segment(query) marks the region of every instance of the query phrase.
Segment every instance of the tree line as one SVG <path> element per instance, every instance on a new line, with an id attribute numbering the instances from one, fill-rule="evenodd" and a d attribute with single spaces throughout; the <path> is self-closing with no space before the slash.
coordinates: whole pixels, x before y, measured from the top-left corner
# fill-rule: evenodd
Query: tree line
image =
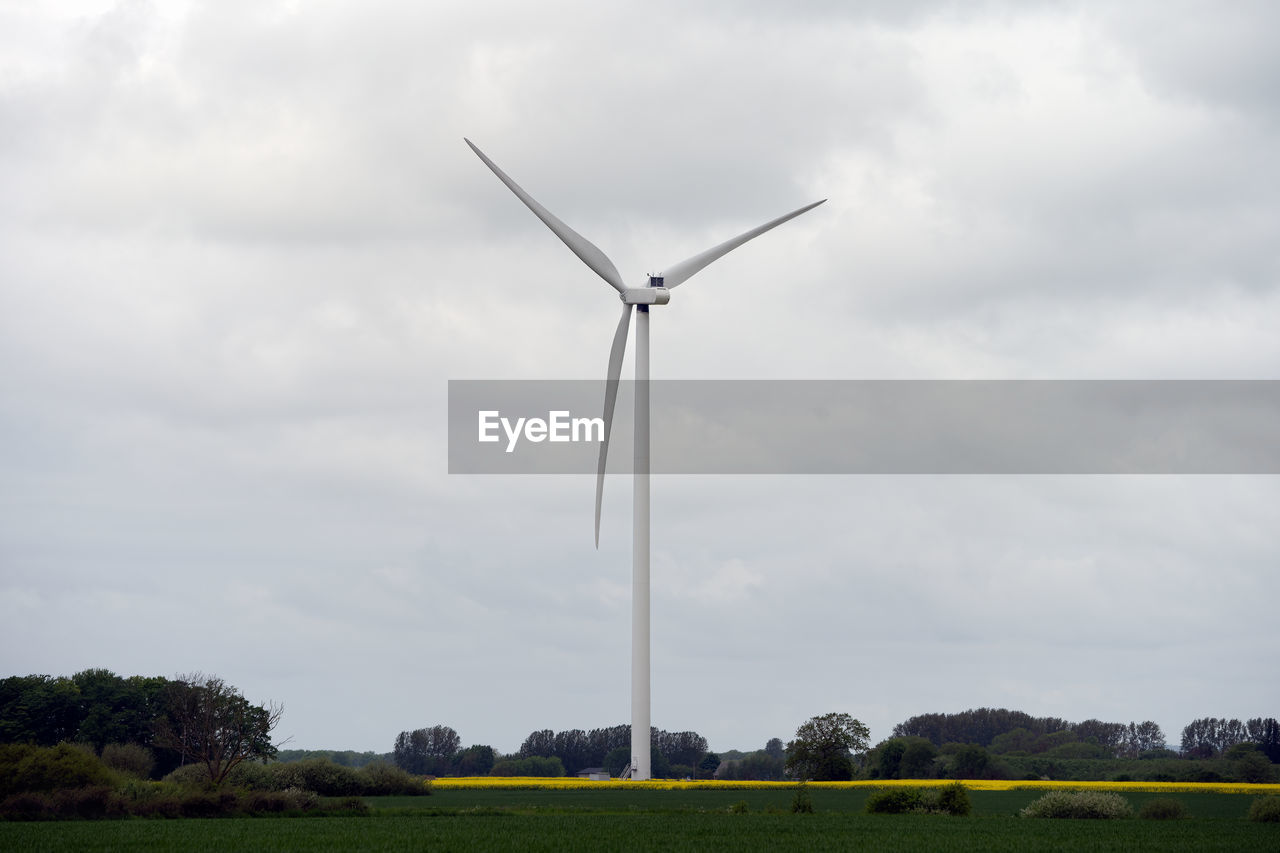
<path id="1" fill-rule="evenodd" d="M 1253 718 L 1243 722 L 1238 719 L 1222 719 L 1210 717 L 1195 720 L 1183 729 L 1181 739 L 1182 752 L 1191 757 L 1205 758 L 1228 752 L 1234 746 L 1247 743 L 1257 744 L 1260 751 L 1272 762 L 1280 762 L 1280 725 L 1275 718 Z"/>
<path id="2" fill-rule="evenodd" d="M 865 726 L 846 714 L 827 714 L 806 721 L 787 745 L 775 737 L 755 752 L 710 753 L 706 738 L 693 731 L 651 730 L 651 763 L 655 777 L 750 779 L 879 777 L 1019 778 L 1102 772 L 1100 761 L 1145 761 L 1144 774 L 1174 781 L 1215 781 L 1215 777 L 1263 781 L 1275 775 L 1272 763 L 1280 763 L 1280 725 L 1275 718 L 1200 718 L 1183 727 L 1178 751 L 1171 749 L 1159 725 L 1152 721 L 1117 723 L 1092 719 L 1076 722 L 1004 709 L 980 708 L 959 712 L 916 715 L 895 726 L 891 737 L 871 748 Z M 142 775 L 158 779 L 182 765 L 198 765 L 212 782 L 221 783 L 239 764 L 283 758 L 321 758 L 330 763 L 365 765 L 381 757 L 371 753 L 300 752 L 284 757 L 270 738 L 283 710 L 275 704 L 253 704 L 222 679 L 197 673 L 173 678 L 135 676 L 124 678 L 104 669 L 88 669 L 70 676 L 27 675 L 0 679 L 0 742 L 50 747 L 62 743 L 83 743 L 114 762 L 146 767 Z M 534 730 L 514 753 L 505 756 L 484 743 L 463 747 L 457 731 L 444 724 L 399 733 L 387 758 L 407 772 L 419 775 L 569 775 L 600 766 L 616 777 L 631 760 L 630 726 L 624 724 L 592 729 Z M 1180 764 L 1155 767 L 1156 759 L 1176 759 Z M 1107 764 L 1111 774 L 1128 772 Z M 1078 762 L 1096 762 L 1090 770 Z M 1202 764 L 1189 770 L 1188 760 Z"/>
<path id="3" fill-rule="evenodd" d="M 998 752 L 1023 751 L 1042 752 L 1071 743 L 1086 743 L 1098 746 L 1103 754 L 1079 757 L 1136 757 L 1146 751 L 1166 749 L 1165 737 L 1159 725 L 1152 721 L 1117 723 L 1091 719 L 1075 723 L 1057 717 L 1034 717 L 1023 712 L 1004 709 L 979 708 L 953 714 L 925 714 L 912 717 L 894 727 L 893 737 L 921 737 L 938 746 L 948 743 L 967 743 L 989 748 Z"/>
<path id="4" fill-rule="evenodd" d="M 213 783 L 220 784 L 242 761 L 274 759 L 277 749 L 270 737 L 283 711 L 277 704 L 253 705 L 232 686 L 215 676 L 194 673 L 173 678 L 133 676 L 125 679 L 105 669 L 88 669 L 69 677 L 40 675 L 14 676 L 0 680 L 0 742 L 48 747 L 63 743 L 85 743 L 99 755 L 109 751 L 125 760 L 147 763 L 146 777 L 160 778 L 180 766 L 190 764 L 201 766 Z"/>
<path id="5" fill-rule="evenodd" d="M 548 776 L 574 775 L 587 768 L 602 768 L 616 776 L 631 762 L 630 726 L 625 724 L 588 730 L 572 729 L 557 732 L 551 729 L 535 730 L 526 737 L 517 752 L 504 756 L 488 745 L 474 745 L 462 749 L 460 736 L 451 726 L 438 725 L 400 732 L 395 739 L 391 756 L 396 765 L 412 773 L 439 776 L 449 775 Z M 709 752 L 706 738 L 693 731 L 671 732 L 653 727 L 651 731 L 652 773 L 657 778 L 709 776 L 719 764 L 719 758 Z"/>

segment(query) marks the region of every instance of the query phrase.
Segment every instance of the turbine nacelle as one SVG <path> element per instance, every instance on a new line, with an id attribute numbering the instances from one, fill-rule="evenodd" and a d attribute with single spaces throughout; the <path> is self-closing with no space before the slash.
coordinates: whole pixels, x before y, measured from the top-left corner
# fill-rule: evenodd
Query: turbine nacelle
<path id="1" fill-rule="evenodd" d="M 645 287 L 639 288 L 627 288 L 620 292 L 620 298 L 626 305 L 638 305 L 642 306 L 667 304 L 670 299 L 670 290 L 657 284 Z"/>

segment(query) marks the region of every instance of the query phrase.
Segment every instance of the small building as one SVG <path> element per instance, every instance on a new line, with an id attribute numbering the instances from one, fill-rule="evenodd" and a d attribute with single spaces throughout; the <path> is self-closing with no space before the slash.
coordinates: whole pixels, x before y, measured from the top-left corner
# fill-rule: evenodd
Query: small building
<path id="1" fill-rule="evenodd" d="M 594 781 L 609 781 L 611 778 L 610 774 L 602 767 L 589 767 L 578 770 L 577 777 Z"/>

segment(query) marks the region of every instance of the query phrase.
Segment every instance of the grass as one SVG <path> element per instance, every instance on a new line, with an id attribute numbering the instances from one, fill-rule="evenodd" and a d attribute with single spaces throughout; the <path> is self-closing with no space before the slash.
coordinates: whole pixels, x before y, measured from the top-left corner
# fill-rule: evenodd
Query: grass
<path id="1" fill-rule="evenodd" d="M 255 818 L 23 823 L 0 823 L 0 851 L 286 851 L 443 849 L 448 850 L 767 850 L 988 851 L 1063 850 L 1240 851 L 1280 849 L 1280 825 L 1249 822 L 1244 818 L 1255 796 L 1238 794 L 1123 792 L 1137 811 L 1150 798 L 1178 799 L 1192 817 L 1181 821 L 1117 820 L 1113 821 L 1031 820 L 1015 817 L 1017 811 L 1043 794 L 1043 790 L 969 791 L 975 812 L 968 818 L 916 815 L 867 815 L 861 811 L 872 788 L 843 789 L 809 786 L 816 814 L 791 814 L 794 785 L 759 789 L 646 790 L 642 789 L 516 790 L 438 789 L 432 797 L 371 797 L 372 817 Z M 731 813 L 732 805 L 744 801 L 747 813 Z"/>
<path id="2" fill-rule="evenodd" d="M 317 851 L 336 850 L 389 851 L 416 849 L 511 851 L 708 850 L 778 850 L 871 849 L 879 851 L 994 851 L 1060 850 L 1123 851 L 1227 851 L 1274 850 L 1280 837 L 1274 826 L 1240 820 L 1160 821 L 1037 821 L 1008 817 L 950 818 L 918 815 L 786 814 L 681 813 L 500 815 L 486 814 L 444 816 L 402 815 L 369 818 L 178 820 L 143 820 L 0 825 L 0 848 L 33 853 L 48 851 Z"/>

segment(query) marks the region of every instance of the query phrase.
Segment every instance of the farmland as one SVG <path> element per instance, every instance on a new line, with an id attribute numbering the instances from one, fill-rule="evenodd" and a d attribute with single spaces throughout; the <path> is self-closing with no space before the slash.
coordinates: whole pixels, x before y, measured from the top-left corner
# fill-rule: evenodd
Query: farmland
<path id="1" fill-rule="evenodd" d="M 973 815 L 965 819 L 923 814 L 869 815 L 862 810 L 872 785 L 810 785 L 814 814 L 791 814 L 796 785 L 720 786 L 538 785 L 531 779 L 523 786 L 440 786 L 431 797 L 368 797 L 372 810 L 368 817 L 68 821 L 0 824 L 0 849 L 29 851 L 182 850 L 401 850 L 405 849 L 592 850 L 843 849 L 973 851 L 1088 849 L 1093 850 L 1273 850 L 1280 846 L 1280 825 L 1249 822 L 1244 816 L 1257 794 L 1280 786 L 1255 786 L 1250 793 L 1187 790 L 1164 792 L 1112 785 L 1137 808 L 1154 796 L 1172 797 L 1184 803 L 1190 818 L 1175 821 L 1123 820 L 1032 820 L 1016 817 L 1017 811 L 1045 792 L 1044 786 L 972 791 Z"/>

